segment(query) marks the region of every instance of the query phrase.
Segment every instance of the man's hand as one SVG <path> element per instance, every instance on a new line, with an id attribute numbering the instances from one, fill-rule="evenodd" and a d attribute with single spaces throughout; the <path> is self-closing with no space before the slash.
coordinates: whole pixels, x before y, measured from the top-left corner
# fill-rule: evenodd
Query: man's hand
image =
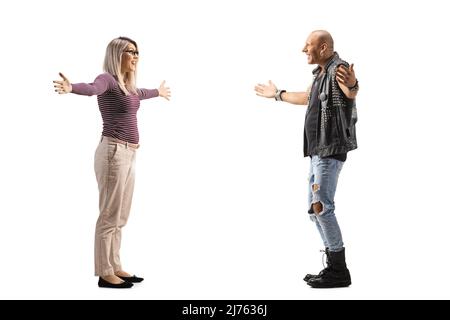
<path id="1" fill-rule="evenodd" d="M 354 64 L 351 64 L 349 68 L 345 67 L 344 65 L 340 65 L 336 71 L 336 80 L 337 80 L 339 84 L 345 85 L 346 87 L 350 88 L 356 85 L 356 78 L 355 73 L 353 68 Z"/>
<path id="2" fill-rule="evenodd" d="M 340 88 L 347 98 L 351 99 L 355 99 L 357 95 L 358 91 L 357 87 L 353 90 L 348 89 L 354 87 L 357 83 L 357 81 L 355 73 L 353 68 L 353 64 L 351 64 L 349 68 L 346 67 L 342 65 L 340 65 L 336 71 L 336 79 Z"/>
<path id="3" fill-rule="evenodd" d="M 274 98 L 276 94 L 277 90 L 277 89 L 274 83 L 273 84 L 271 80 L 269 80 L 268 84 L 262 84 L 258 83 L 255 87 L 256 95 L 263 97 L 270 98 Z"/>

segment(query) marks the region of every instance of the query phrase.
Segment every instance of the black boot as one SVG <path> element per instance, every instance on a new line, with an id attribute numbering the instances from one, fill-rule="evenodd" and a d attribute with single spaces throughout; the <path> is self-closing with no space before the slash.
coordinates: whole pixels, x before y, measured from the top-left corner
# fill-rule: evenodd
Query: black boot
<path id="1" fill-rule="evenodd" d="M 325 251 L 320 250 L 326 255 L 326 267 L 322 270 L 317 275 L 311 274 L 306 274 L 304 278 L 302 279 L 306 282 L 308 282 L 310 279 L 322 276 L 325 272 L 326 273 L 330 264 L 329 261 L 329 249 L 327 248 L 325 248 Z M 322 264 L 323 262 L 323 257 L 322 259 Z"/>
<path id="2" fill-rule="evenodd" d="M 310 279 L 307 284 L 314 288 L 325 288 L 348 287 L 351 283 L 351 279 L 349 271 L 347 268 L 345 260 L 345 247 L 342 251 L 336 252 L 329 251 L 329 263 L 328 270 L 318 277 Z"/>

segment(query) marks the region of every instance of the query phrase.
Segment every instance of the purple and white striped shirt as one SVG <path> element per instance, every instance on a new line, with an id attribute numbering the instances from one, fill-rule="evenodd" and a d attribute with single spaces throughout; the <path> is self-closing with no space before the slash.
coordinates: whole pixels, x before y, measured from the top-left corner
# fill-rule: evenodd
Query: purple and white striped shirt
<path id="1" fill-rule="evenodd" d="M 140 105 L 140 100 L 158 97 L 159 93 L 157 89 L 137 89 L 138 96 L 131 94 L 127 96 L 122 92 L 116 79 L 110 73 L 104 73 L 96 77 L 93 83 L 82 83 L 72 84 L 72 93 L 90 96 L 97 95 L 98 104 L 103 120 L 103 136 L 112 137 L 135 144 L 139 144 L 139 135 L 136 115 Z"/>

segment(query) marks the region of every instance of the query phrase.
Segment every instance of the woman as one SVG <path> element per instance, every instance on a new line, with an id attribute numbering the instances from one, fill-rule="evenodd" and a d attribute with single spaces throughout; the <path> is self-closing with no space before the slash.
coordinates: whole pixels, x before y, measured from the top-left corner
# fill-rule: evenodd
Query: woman
<path id="1" fill-rule="evenodd" d="M 83 95 L 97 95 L 98 104 L 103 120 L 103 133 L 95 154 L 95 170 L 99 191 L 99 205 L 100 213 L 96 224 L 95 241 L 95 275 L 99 276 L 98 287 L 129 288 L 133 286 L 133 282 L 140 282 L 144 279 L 133 276 L 123 270 L 120 259 L 121 228 L 125 226 L 128 218 L 133 194 L 135 173 L 134 169 L 136 152 L 139 146 L 139 138 L 136 115 L 141 100 L 160 96 L 168 100 L 171 95 L 170 88 L 166 87 L 164 80 L 158 89 L 136 89 L 136 70 L 139 57 L 138 47 L 136 42 L 126 37 L 120 37 L 111 41 L 107 47 L 104 63 L 104 73 L 100 75 L 91 84 L 83 83 L 71 84 L 67 78 L 60 72 L 62 81 L 53 81 L 56 92 L 60 94 L 73 93 Z"/>

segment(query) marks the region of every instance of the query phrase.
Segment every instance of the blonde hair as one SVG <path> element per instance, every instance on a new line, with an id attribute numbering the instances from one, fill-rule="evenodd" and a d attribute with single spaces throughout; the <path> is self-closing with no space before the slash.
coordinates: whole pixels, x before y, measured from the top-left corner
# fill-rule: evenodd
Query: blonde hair
<path id="1" fill-rule="evenodd" d="M 129 38 L 125 37 L 120 37 L 112 40 L 107 46 L 105 56 L 103 68 L 104 71 L 112 75 L 117 77 L 118 83 L 121 90 L 127 95 L 133 94 L 137 94 L 136 87 L 136 70 L 133 72 L 127 72 L 123 76 L 121 70 L 123 52 L 127 49 L 128 44 L 133 44 L 138 51 L 137 43 L 133 40 Z"/>

